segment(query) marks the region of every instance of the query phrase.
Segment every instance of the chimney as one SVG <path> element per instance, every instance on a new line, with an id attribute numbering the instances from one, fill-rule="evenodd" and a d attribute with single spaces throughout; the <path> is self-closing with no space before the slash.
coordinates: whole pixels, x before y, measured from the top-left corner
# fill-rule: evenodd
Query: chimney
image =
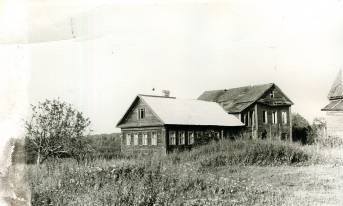
<path id="1" fill-rule="evenodd" d="M 166 97 L 170 97 L 170 91 L 168 90 L 162 90 L 162 92 L 165 98 Z"/>

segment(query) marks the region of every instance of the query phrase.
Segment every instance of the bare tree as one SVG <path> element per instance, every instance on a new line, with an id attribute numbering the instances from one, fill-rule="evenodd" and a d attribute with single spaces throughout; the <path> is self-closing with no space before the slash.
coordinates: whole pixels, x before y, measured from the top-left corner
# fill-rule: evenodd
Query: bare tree
<path id="1" fill-rule="evenodd" d="M 85 134 L 90 123 L 89 118 L 85 118 L 82 113 L 73 108 L 71 105 L 58 99 L 46 100 L 43 102 L 39 102 L 37 106 L 32 105 L 32 116 L 30 120 L 26 122 L 26 140 L 32 147 L 36 154 L 36 164 L 40 164 L 50 157 L 72 156 L 77 158 L 80 153 L 83 146 L 82 143 L 82 138 Z"/>

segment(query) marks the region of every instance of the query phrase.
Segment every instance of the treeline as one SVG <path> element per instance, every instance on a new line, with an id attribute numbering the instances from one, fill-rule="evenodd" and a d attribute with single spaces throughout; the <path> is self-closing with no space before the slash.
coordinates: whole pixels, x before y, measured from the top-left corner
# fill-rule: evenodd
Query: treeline
<path id="1" fill-rule="evenodd" d="M 90 160 L 99 158 L 104 159 L 111 159 L 119 157 L 121 155 L 120 146 L 120 133 L 114 133 L 110 134 L 103 134 L 89 135 L 82 138 L 85 146 L 88 147 L 87 154 L 83 155 L 85 159 L 90 159 Z M 12 163 L 26 163 L 31 164 L 35 163 L 37 158 L 37 154 L 34 150 L 29 143 L 22 139 L 12 139 L 10 143 L 13 147 L 12 158 Z"/>

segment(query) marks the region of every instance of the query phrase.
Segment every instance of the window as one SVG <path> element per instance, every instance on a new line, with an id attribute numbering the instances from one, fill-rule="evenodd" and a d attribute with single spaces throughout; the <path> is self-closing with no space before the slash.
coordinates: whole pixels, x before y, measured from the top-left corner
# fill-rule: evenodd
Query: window
<path id="1" fill-rule="evenodd" d="M 200 131 L 196 131 L 195 133 L 195 137 L 198 138 L 200 138 Z"/>
<path id="2" fill-rule="evenodd" d="M 170 131 L 169 134 L 169 145 L 176 145 L 176 136 L 175 131 Z"/>
<path id="3" fill-rule="evenodd" d="M 275 96 L 275 95 L 273 90 L 270 94 L 270 98 L 274 98 Z"/>
<path id="4" fill-rule="evenodd" d="M 287 124 L 287 112 L 282 112 L 282 122 L 283 124 Z"/>
<path id="5" fill-rule="evenodd" d="M 188 144 L 190 145 L 194 144 L 194 132 L 193 131 L 189 131 L 188 134 Z"/>
<path id="6" fill-rule="evenodd" d="M 136 132 L 134 135 L 134 145 L 138 145 L 138 134 Z"/>
<path id="7" fill-rule="evenodd" d="M 126 135 L 126 145 L 130 145 L 131 143 L 131 135 L 132 134 L 128 133 Z"/>
<path id="8" fill-rule="evenodd" d="M 254 126 L 254 118 L 255 120 L 254 115 L 254 111 L 250 111 L 249 113 L 248 111 L 248 126 Z"/>
<path id="9" fill-rule="evenodd" d="M 151 145 L 157 145 L 157 133 L 156 132 L 152 132 L 151 141 Z"/>
<path id="10" fill-rule="evenodd" d="M 277 124 L 278 123 L 277 118 L 277 113 L 278 112 L 274 111 L 272 113 L 272 122 L 273 124 Z"/>
<path id="11" fill-rule="evenodd" d="M 184 131 L 180 131 L 179 134 L 179 145 L 184 145 L 185 143 L 185 132 Z"/>
<path id="12" fill-rule="evenodd" d="M 145 117 L 145 108 L 142 108 L 138 109 L 138 119 L 144 119 Z"/>
<path id="13" fill-rule="evenodd" d="M 263 116 L 262 114 L 263 122 L 263 123 L 267 124 L 268 122 L 268 112 L 267 111 L 263 111 Z"/>
<path id="14" fill-rule="evenodd" d="M 142 145 L 148 145 L 148 134 L 146 133 L 144 133 L 142 139 Z"/>

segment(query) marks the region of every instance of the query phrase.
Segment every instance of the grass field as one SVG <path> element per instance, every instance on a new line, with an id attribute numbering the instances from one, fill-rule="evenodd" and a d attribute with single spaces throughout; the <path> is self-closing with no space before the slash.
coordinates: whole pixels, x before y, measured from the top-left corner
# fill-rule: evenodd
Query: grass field
<path id="1" fill-rule="evenodd" d="M 171 154 L 165 157 L 154 156 L 147 158 L 131 159 L 99 160 L 78 164 L 72 160 L 67 160 L 51 162 L 38 166 L 33 165 L 13 167 L 12 175 L 16 174 L 16 170 L 22 168 L 25 175 L 21 181 L 19 176 L 16 176 L 17 181 L 26 182 L 29 189 L 32 205 L 302 205 L 343 205 L 343 158 L 341 149 L 322 148 L 317 146 L 301 146 L 293 143 L 262 141 L 224 141 L 200 147 L 189 152 Z M 29 197 L 25 192 L 25 187 L 16 188 L 17 196 L 21 196 L 28 201 Z"/>

